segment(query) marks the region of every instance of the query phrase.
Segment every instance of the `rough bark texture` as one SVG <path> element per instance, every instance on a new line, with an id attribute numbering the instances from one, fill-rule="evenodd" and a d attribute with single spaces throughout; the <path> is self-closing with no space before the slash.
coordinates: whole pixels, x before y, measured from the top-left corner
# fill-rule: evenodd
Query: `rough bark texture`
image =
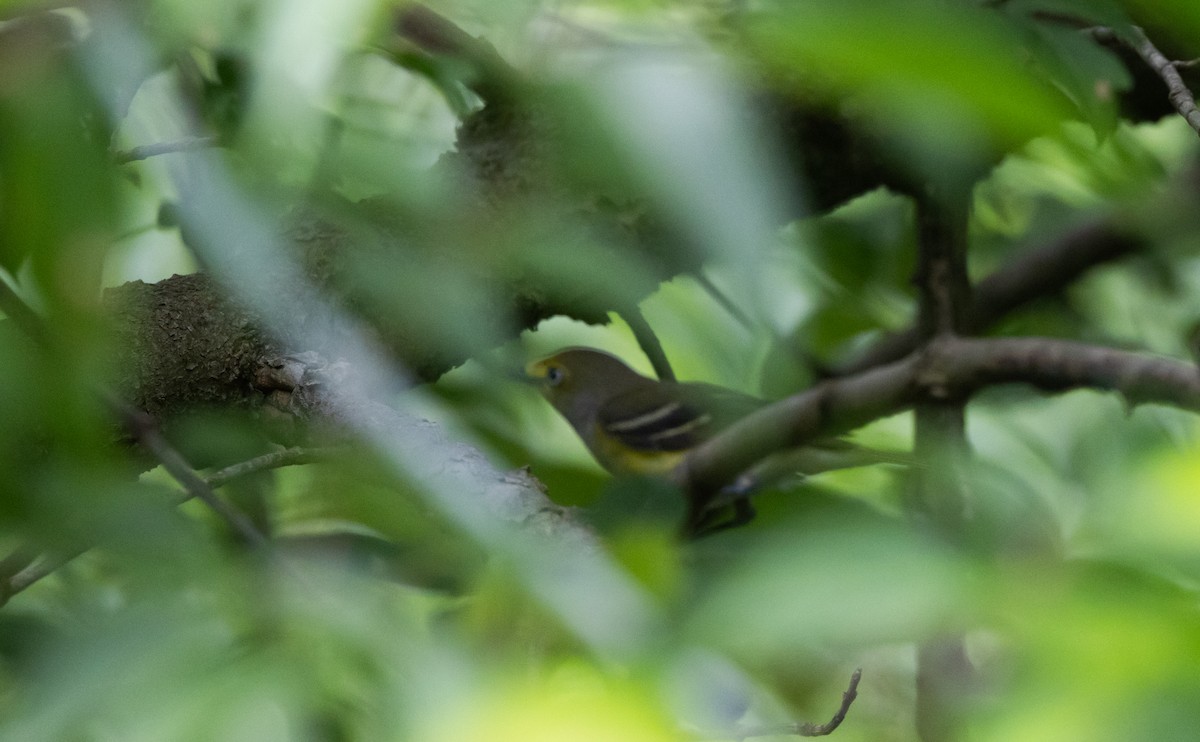
<path id="1" fill-rule="evenodd" d="M 186 409 L 205 406 L 247 407 L 256 403 L 258 396 L 251 394 L 253 374 L 273 346 L 261 330 L 258 318 L 229 302 L 205 275 L 174 276 L 152 285 L 137 281 L 106 291 L 104 305 L 111 316 L 117 357 L 119 393 L 135 406 L 156 417 L 169 417 Z"/>

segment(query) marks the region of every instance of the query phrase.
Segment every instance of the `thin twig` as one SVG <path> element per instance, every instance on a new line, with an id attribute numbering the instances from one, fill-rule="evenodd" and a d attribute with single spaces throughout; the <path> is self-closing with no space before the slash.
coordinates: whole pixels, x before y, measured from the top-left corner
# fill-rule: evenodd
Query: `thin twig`
<path id="1" fill-rule="evenodd" d="M 619 313 L 631 329 L 640 347 L 649 360 L 659 379 L 663 381 L 675 381 L 676 377 L 668 359 L 656 334 L 645 318 L 639 306 L 633 305 L 632 307 Z"/>
<path id="2" fill-rule="evenodd" d="M 695 273 L 695 279 L 724 310 L 746 329 L 752 329 L 756 326 L 747 313 L 734 303 L 727 294 L 714 284 L 711 279 L 702 272 Z"/>
<path id="3" fill-rule="evenodd" d="M 14 587 L 17 577 L 30 568 L 38 559 L 38 555 L 26 545 L 18 547 L 0 562 L 0 608 L 4 605 L 13 595 L 21 589 Z"/>
<path id="4" fill-rule="evenodd" d="M 951 337 L 938 339 L 918 353 L 856 375 L 828 380 L 800 393 L 770 404 L 741 420 L 692 451 L 673 475 L 698 500 L 709 498 L 747 469 L 773 453 L 826 437 L 840 435 L 875 420 L 909 409 L 918 399 L 934 394 L 947 398 L 966 397 L 982 389 L 1003 384 L 1026 384 L 1055 394 L 1081 388 L 1116 391 L 1131 405 L 1154 402 L 1200 413 L 1200 377 L 1193 363 L 1077 342 L 1044 338 L 967 339 Z"/>
<path id="5" fill-rule="evenodd" d="M 394 25 L 397 35 L 429 54 L 453 57 L 464 60 L 474 67 L 476 73 L 473 79 L 463 81 L 486 102 L 498 102 L 520 77 L 495 49 L 492 45 L 483 39 L 474 37 L 443 16 L 428 7 L 418 3 L 410 3 L 396 13 Z"/>
<path id="6" fill-rule="evenodd" d="M 182 486 L 189 496 L 200 499 L 222 518 L 247 542 L 260 547 L 265 546 L 268 540 L 254 525 L 246 515 L 215 494 L 211 486 L 201 478 L 178 451 L 172 447 L 159 430 L 155 421 L 145 413 L 115 399 L 109 403 L 121 416 L 125 425 L 140 445 L 153 455 L 168 473 Z"/>
<path id="7" fill-rule="evenodd" d="M 818 725 L 810 724 L 803 724 L 798 734 L 802 736 L 823 736 L 829 734 L 838 728 L 843 721 L 850 707 L 857 697 L 857 690 L 862 674 L 862 668 L 857 668 L 852 674 L 849 685 L 843 693 L 843 699 L 838 709 L 827 723 Z"/>
<path id="8" fill-rule="evenodd" d="M 88 546 L 60 555 L 43 554 L 39 557 L 26 547 L 19 548 L 0 562 L 0 608 L 12 597 L 92 548 Z M 332 449 L 294 447 L 264 455 L 223 468 L 203 478 L 208 487 L 216 489 L 238 478 L 269 469 L 312 463 L 327 457 Z M 186 490 L 178 499 L 179 504 L 191 500 L 194 495 Z"/>
<path id="9" fill-rule="evenodd" d="M 1177 66 L 1157 49 L 1140 27 L 1135 26 L 1131 29 L 1136 43 L 1132 47 L 1143 59 L 1163 80 L 1169 91 L 1169 99 L 1172 104 L 1193 130 L 1200 134 L 1200 112 L 1197 108 L 1195 98 L 1180 75 Z"/>
<path id="10" fill-rule="evenodd" d="M 1194 131 L 1200 134 L 1200 111 L 1197 107 L 1194 95 L 1189 89 L 1179 73 L 1179 69 L 1184 66 L 1190 66 L 1193 62 L 1177 62 L 1169 59 L 1158 49 L 1140 26 L 1130 26 L 1128 36 L 1117 34 L 1111 28 L 1101 27 L 1089 29 L 1090 33 L 1098 40 L 1102 42 L 1118 39 L 1131 49 L 1161 78 L 1168 88 L 1168 97 L 1172 105 Z"/>
<path id="11" fill-rule="evenodd" d="M 134 147 L 128 150 L 118 151 L 113 155 L 118 164 L 125 164 L 167 154 L 186 152 L 215 147 L 218 141 L 215 136 L 198 136 Z"/>
<path id="12" fill-rule="evenodd" d="M 729 734 L 719 736 L 714 738 L 732 738 L 740 741 L 757 737 L 791 735 L 805 737 L 827 736 L 836 730 L 844 720 L 850 707 L 857 697 L 857 690 L 863 672 L 859 667 L 853 673 L 846 689 L 843 693 L 841 705 L 827 723 L 820 724 L 795 722 L 784 724 L 738 728 Z"/>
<path id="13" fill-rule="evenodd" d="M 20 546 L 14 550 L 0 562 L 0 584 L 6 583 L 13 576 L 24 570 L 37 559 L 38 554 L 26 546 Z"/>
<path id="14" fill-rule="evenodd" d="M 313 448 L 293 447 L 262 455 L 224 468 L 205 476 L 202 480 L 210 487 L 214 489 L 221 487 L 238 478 L 262 471 L 289 466 L 313 463 L 328 457 L 332 448 Z"/>
<path id="15" fill-rule="evenodd" d="M 0 607 L 9 599 L 60 568 L 80 555 L 89 550 L 90 547 L 82 547 L 60 555 L 44 555 L 13 576 L 7 583 L 7 589 L 0 594 L 5 599 L 0 602 Z"/>

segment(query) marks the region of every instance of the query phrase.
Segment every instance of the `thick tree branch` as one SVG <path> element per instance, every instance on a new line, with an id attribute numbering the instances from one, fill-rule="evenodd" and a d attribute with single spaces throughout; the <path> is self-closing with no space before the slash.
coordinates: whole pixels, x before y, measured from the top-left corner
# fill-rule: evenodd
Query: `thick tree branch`
<path id="1" fill-rule="evenodd" d="M 973 303 L 967 318 L 967 328 L 971 334 L 983 332 L 1014 311 L 1040 299 L 1057 295 L 1090 270 L 1100 265 L 1118 260 L 1146 249 L 1147 241 L 1126 231 L 1117 222 L 1105 220 L 1083 225 L 1043 246 L 1018 255 L 1008 264 L 980 281 L 973 293 Z"/>
<path id="2" fill-rule="evenodd" d="M 918 289 L 918 332 L 923 340 L 950 334 L 964 334 L 967 328 L 968 314 L 971 304 L 971 288 L 967 277 L 966 258 L 968 210 L 968 196 L 956 193 L 942 198 L 927 194 L 917 198 L 918 245 L 919 251 L 917 273 L 914 280 Z"/>
<path id="3" fill-rule="evenodd" d="M 163 422 L 182 411 L 205 407 L 252 408 L 261 402 L 261 396 L 253 393 L 252 379 L 262 357 L 275 349 L 262 327 L 262 317 L 226 297 L 222 287 L 203 273 L 172 277 L 151 284 L 135 281 L 105 291 L 104 308 L 111 321 L 115 357 L 113 366 L 120 371 L 115 392 L 123 400 Z"/>
<path id="4" fill-rule="evenodd" d="M 1145 249 L 1146 241 L 1125 231 L 1109 220 L 1102 220 L 1081 226 L 1061 237 L 1019 255 L 1011 262 L 978 283 L 973 292 L 973 301 L 966 318 L 966 327 L 970 335 L 986 331 L 1001 319 L 1037 300 L 1058 294 L 1094 267 L 1120 259 Z M 885 335 L 853 361 L 833 368 L 831 374 L 837 376 L 856 374 L 875 366 L 895 361 L 914 351 L 917 347 L 919 334 L 915 326 L 902 331 Z"/>
<path id="5" fill-rule="evenodd" d="M 678 480 L 702 503 L 740 474 L 768 455 L 826 435 L 844 433 L 872 421 L 910 408 L 919 393 L 918 371 L 921 367 L 921 356 L 912 355 L 896 362 L 877 367 L 856 375 L 823 382 L 801 393 L 774 403 L 748 416 L 692 452 L 682 463 L 676 474 Z"/>
<path id="6" fill-rule="evenodd" d="M 918 337 L 923 344 L 939 338 L 951 338 L 968 333 L 971 304 L 971 287 L 967 272 L 969 193 L 923 193 L 917 196 L 918 263 L 915 281 L 918 291 Z M 946 398 L 933 394 L 919 397 L 914 411 L 914 456 L 922 465 L 913 471 L 907 508 L 909 517 L 932 524 L 943 539 L 956 543 L 961 540 L 969 518 L 970 506 L 962 472 L 971 454 L 966 434 L 965 398 Z M 949 742 L 958 738 L 965 697 L 974 675 L 959 635 L 925 640 L 918 646 L 916 722 L 919 738 L 924 742 Z"/>
<path id="7" fill-rule="evenodd" d="M 767 455 L 820 438 L 845 433 L 869 422 L 907 410 L 923 397 L 965 398 L 982 389 L 1001 384 L 1026 384 L 1044 391 L 1057 392 L 1086 388 L 1119 392 L 1131 405 L 1154 402 L 1200 413 L 1200 374 L 1193 363 L 1069 341 L 1035 338 L 978 339 L 940 338 L 918 353 L 856 375 L 825 381 L 808 390 L 770 405 L 743 419 L 693 452 L 676 472 L 678 480 L 698 497 L 706 498 Z"/>
<path id="8" fill-rule="evenodd" d="M 472 67 L 474 76 L 465 82 L 485 101 L 493 103 L 502 97 L 520 79 L 520 75 L 499 55 L 491 44 L 482 39 L 471 36 L 448 19 L 422 4 L 413 3 L 407 5 L 396 13 L 395 28 L 398 35 L 428 53 L 459 59 Z"/>

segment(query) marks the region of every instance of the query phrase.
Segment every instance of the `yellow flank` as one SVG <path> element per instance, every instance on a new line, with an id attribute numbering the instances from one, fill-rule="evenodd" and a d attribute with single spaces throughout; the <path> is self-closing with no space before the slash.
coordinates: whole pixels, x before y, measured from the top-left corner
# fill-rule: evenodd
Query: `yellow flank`
<path id="1" fill-rule="evenodd" d="M 687 451 L 646 451 L 634 449 L 624 445 L 598 427 L 591 436 L 594 443 L 593 453 L 602 466 L 613 473 L 652 475 L 660 475 L 667 474 L 677 466 L 686 455 Z"/>

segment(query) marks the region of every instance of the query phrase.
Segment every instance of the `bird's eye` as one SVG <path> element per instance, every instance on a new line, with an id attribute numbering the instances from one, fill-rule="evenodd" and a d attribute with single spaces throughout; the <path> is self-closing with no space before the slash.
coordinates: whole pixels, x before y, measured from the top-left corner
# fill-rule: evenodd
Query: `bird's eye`
<path id="1" fill-rule="evenodd" d="M 562 382 L 565 377 L 565 372 L 560 366 L 549 366 L 546 370 L 546 378 L 550 384 L 556 386 Z"/>

